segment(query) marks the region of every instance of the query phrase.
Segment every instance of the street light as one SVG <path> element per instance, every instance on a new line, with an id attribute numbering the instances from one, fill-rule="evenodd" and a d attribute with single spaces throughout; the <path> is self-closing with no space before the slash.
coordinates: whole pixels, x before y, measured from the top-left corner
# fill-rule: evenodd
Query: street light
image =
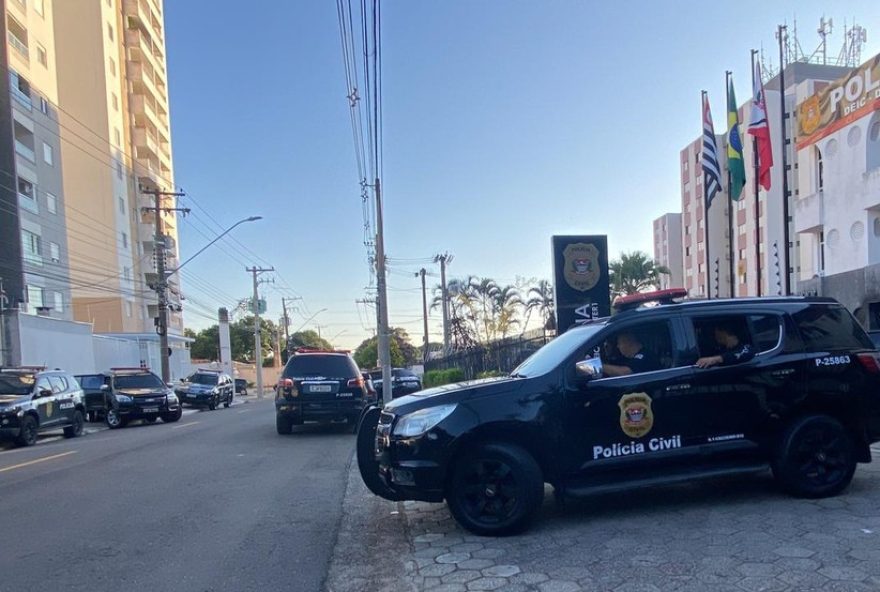
<path id="1" fill-rule="evenodd" d="M 160 341 L 160 355 L 162 379 L 166 384 L 170 381 L 170 352 L 168 342 L 167 328 L 168 324 L 167 283 L 168 278 L 179 270 L 193 259 L 234 229 L 241 224 L 262 219 L 262 216 L 252 216 L 239 221 L 224 231 L 173 270 L 167 271 L 160 267 L 161 274 L 156 287 L 158 298 L 158 330 Z"/>
<path id="2" fill-rule="evenodd" d="M 180 270 L 185 265 L 191 261 L 209 247 L 218 241 L 238 226 L 244 223 L 256 221 L 262 219 L 262 216 L 252 216 L 247 218 L 240 220 L 224 231 L 192 255 L 177 267 L 166 274 L 166 278 Z"/>
<path id="3" fill-rule="evenodd" d="M 294 333 L 298 332 L 301 330 L 311 321 L 319 314 L 328 310 L 327 308 L 324 308 L 319 310 L 306 320 Z"/>

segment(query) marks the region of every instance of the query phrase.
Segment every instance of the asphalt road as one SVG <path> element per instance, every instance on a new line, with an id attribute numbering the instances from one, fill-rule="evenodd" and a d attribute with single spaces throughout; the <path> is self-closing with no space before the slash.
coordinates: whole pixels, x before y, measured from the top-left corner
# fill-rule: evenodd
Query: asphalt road
<path id="1" fill-rule="evenodd" d="M 322 590 L 338 531 L 354 437 L 342 427 L 305 426 L 289 437 L 275 434 L 273 402 L 269 399 L 238 404 L 229 409 L 189 413 L 175 424 L 134 425 L 119 431 L 104 430 L 71 440 L 48 438 L 32 448 L 0 451 L 0 527 L 3 542 L 0 557 L 0 591 L 87 590 L 91 592 L 126 590 L 220 592 L 291 590 L 306 592 Z"/>

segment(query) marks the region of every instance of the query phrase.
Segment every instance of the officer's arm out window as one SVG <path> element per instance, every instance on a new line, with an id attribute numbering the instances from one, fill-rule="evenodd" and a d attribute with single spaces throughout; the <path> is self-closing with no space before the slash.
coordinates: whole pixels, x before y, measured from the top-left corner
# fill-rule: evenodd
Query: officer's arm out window
<path id="1" fill-rule="evenodd" d="M 670 329 L 667 322 L 663 321 L 625 328 L 611 335 L 603 344 L 600 351 L 606 377 L 612 377 L 636 374 L 670 368 L 673 364 Z"/>
<path id="2" fill-rule="evenodd" d="M 700 354 L 696 364 L 699 368 L 706 368 L 722 365 L 731 365 L 747 362 L 755 356 L 755 341 L 752 335 L 745 315 L 724 315 L 726 316 L 698 318 L 693 321 Z"/>

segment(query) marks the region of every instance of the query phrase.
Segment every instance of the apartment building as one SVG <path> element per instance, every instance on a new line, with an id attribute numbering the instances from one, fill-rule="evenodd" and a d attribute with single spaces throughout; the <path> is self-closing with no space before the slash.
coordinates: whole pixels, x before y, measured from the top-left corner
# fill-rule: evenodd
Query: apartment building
<path id="1" fill-rule="evenodd" d="M 170 269 L 177 265 L 177 219 L 174 211 L 162 212 L 163 237 L 155 234 L 155 214 L 141 209 L 155 206 L 153 198 L 142 193 L 141 187 L 174 190 L 162 0 L 79 0 L 75 2 L 55 2 L 56 17 L 55 39 L 58 55 L 58 90 L 61 106 L 61 151 L 64 159 L 63 182 L 68 202 L 73 206 L 68 213 L 68 227 L 72 233 L 91 235 L 91 240 L 70 243 L 71 255 L 94 263 L 90 270 L 71 269 L 73 318 L 92 323 L 96 332 L 154 334 L 154 318 L 158 315 L 156 295 L 149 286 L 156 283 L 154 247 L 158 239 L 166 244 L 166 264 Z M 173 275 L 170 290 L 172 309 L 169 319 L 169 333 L 180 335 L 183 330 L 178 279 Z M 172 197 L 161 199 L 162 208 L 175 207 Z"/>
<path id="2" fill-rule="evenodd" d="M 7 0 L 2 4 L 5 45 L 0 56 L 6 73 L 3 77 L 0 106 L 0 179 L 0 282 L 0 309 L 18 309 L 23 312 L 70 320 L 72 316 L 70 274 L 84 262 L 70 256 L 66 215 L 67 209 L 62 180 L 62 155 L 60 149 L 60 135 L 53 3 L 49 0 Z"/>
<path id="3" fill-rule="evenodd" d="M 654 247 L 654 262 L 665 267 L 670 271 L 669 275 L 664 274 L 660 276 L 660 288 L 664 289 L 680 287 L 684 286 L 682 258 L 683 254 L 682 233 L 682 213 L 667 213 L 654 220 L 653 225 Z"/>

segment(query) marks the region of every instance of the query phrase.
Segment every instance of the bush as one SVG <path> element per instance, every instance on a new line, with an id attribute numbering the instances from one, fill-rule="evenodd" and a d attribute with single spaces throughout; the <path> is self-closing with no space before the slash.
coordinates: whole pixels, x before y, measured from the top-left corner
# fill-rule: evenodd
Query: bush
<path id="1" fill-rule="evenodd" d="M 486 371 L 480 372 L 477 375 L 477 379 L 492 378 L 497 377 L 501 377 L 506 375 L 505 373 L 498 370 L 490 370 Z"/>
<path id="2" fill-rule="evenodd" d="M 464 372 L 458 368 L 450 368 L 452 369 L 438 370 L 431 370 L 426 372 L 423 379 L 423 383 L 426 388 L 438 386 L 462 381 L 465 379 Z"/>

